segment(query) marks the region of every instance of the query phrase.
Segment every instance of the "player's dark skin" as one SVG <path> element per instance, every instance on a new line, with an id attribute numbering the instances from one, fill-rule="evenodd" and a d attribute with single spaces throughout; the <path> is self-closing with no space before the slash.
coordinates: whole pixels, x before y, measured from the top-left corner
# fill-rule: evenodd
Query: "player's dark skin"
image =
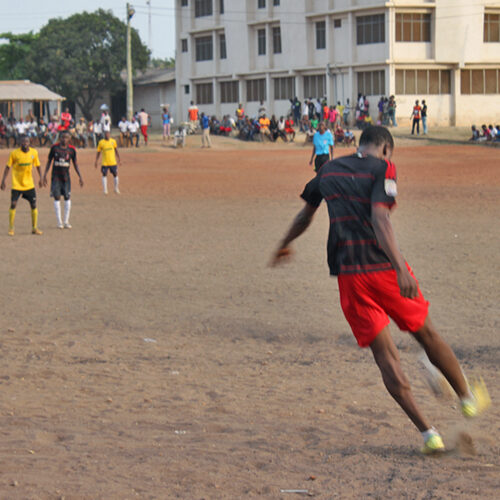
<path id="1" fill-rule="evenodd" d="M 24 137 L 21 142 L 21 146 L 20 147 L 23 152 L 26 153 L 29 151 L 30 145 L 30 141 L 29 137 Z M 5 190 L 6 186 L 6 179 L 10 169 L 7 165 L 4 170 L 3 177 L 0 186 L 0 190 Z M 41 170 L 38 165 L 37 169 L 39 177 L 39 187 L 42 188 L 43 183 L 42 181 Z M 17 205 L 17 201 L 12 200 L 10 208 L 15 209 Z M 36 207 L 31 207 L 34 208 Z"/>
<path id="2" fill-rule="evenodd" d="M 67 132 L 61 134 L 60 143 L 63 148 L 67 148 L 69 146 L 70 136 L 71 135 Z M 43 178 L 43 186 L 47 186 L 48 182 L 47 181 L 47 175 L 52 163 L 53 159 L 48 159 L 45 170 Z M 73 160 L 73 165 L 76 172 L 79 178 L 80 187 L 83 187 L 84 183 L 77 164 L 75 160 Z M 60 196 L 59 198 L 55 198 L 57 201 L 60 200 Z"/>
<path id="3" fill-rule="evenodd" d="M 428 430 L 431 426 L 418 407 L 416 403 L 408 381 L 402 369 L 398 352 L 388 326 L 382 329 L 370 345 L 376 363 L 380 370 L 384 384 L 391 395 L 421 432 Z M 440 336 L 427 315 L 424 325 L 417 332 L 410 332 L 424 349 L 429 359 L 443 374 L 455 391 L 459 398 L 466 398 L 469 394 L 467 383 L 455 355 L 450 347 Z M 411 299 L 417 297 L 418 293 L 417 283 L 410 273 L 399 249 L 390 219 L 390 208 L 382 204 L 372 204 L 372 224 L 379 244 L 386 254 L 396 272 L 401 295 Z M 270 265 L 274 267 L 290 259 L 292 254 L 289 244 L 304 232 L 310 224 L 317 208 L 306 203 L 294 220 L 289 230 L 271 259 Z M 359 147 L 359 153 L 373 156 L 380 159 L 390 159 L 393 151 L 386 143 L 379 146 L 370 144 Z"/>

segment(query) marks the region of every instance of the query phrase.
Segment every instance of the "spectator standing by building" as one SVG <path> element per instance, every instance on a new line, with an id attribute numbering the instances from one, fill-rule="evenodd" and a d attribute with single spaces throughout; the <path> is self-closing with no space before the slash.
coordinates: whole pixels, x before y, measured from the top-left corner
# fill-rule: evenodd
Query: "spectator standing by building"
<path id="1" fill-rule="evenodd" d="M 202 148 L 204 147 L 211 148 L 212 144 L 211 145 L 210 132 L 210 121 L 208 116 L 203 113 L 201 115 L 202 141 Z"/>
<path id="2" fill-rule="evenodd" d="M 301 104 L 297 97 L 296 97 L 292 100 L 290 100 L 292 105 L 292 114 L 295 122 L 297 125 L 300 121 L 301 109 Z"/>
<path id="3" fill-rule="evenodd" d="M 162 116 L 163 132 L 163 140 L 167 139 L 170 141 L 171 137 L 170 128 L 171 130 L 170 119 L 170 115 L 168 107 L 164 107 L 163 110 Z"/>
<path id="4" fill-rule="evenodd" d="M 102 134 L 105 134 L 105 132 L 111 132 L 111 118 L 107 109 L 105 109 L 102 114 L 101 117 L 100 121 L 102 130 Z"/>
<path id="5" fill-rule="evenodd" d="M 396 102 L 395 97 L 394 95 L 391 95 L 389 99 L 388 110 L 390 122 L 391 122 L 392 126 L 397 127 L 396 116 L 396 110 L 397 106 Z"/>
<path id="6" fill-rule="evenodd" d="M 416 100 L 413 108 L 411 117 L 412 121 L 412 127 L 411 134 L 414 135 L 415 127 L 417 131 L 417 135 L 419 135 L 420 125 L 421 111 L 421 107 L 418 100 Z"/>
<path id="7" fill-rule="evenodd" d="M 188 109 L 188 118 L 190 126 L 190 127 L 193 132 L 197 130 L 199 123 L 198 115 L 199 111 L 197 106 L 194 103 L 194 101 L 191 101 L 190 106 Z"/>
<path id="8" fill-rule="evenodd" d="M 427 125 L 427 105 L 425 100 L 422 100 L 422 105 L 421 114 L 423 133 L 425 135 L 427 135 L 428 130 Z"/>
<path id="9" fill-rule="evenodd" d="M 141 133 L 143 136 L 145 143 L 146 147 L 148 144 L 148 127 L 150 126 L 151 122 L 149 114 L 145 112 L 144 108 L 142 108 L 138 115 L 138 119 L 140 127 Z"/>

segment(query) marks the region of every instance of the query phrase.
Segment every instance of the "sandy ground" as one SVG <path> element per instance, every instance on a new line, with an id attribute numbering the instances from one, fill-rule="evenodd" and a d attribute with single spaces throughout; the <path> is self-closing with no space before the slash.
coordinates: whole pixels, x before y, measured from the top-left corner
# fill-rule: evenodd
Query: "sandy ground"
<path id="1" fill-rule="evenodd" d="M 323 206 L 310 230 L 295 245 L 295 260 L 279 270 L 265 267 L 272 251 L 302 203 L 297 196 L 311 175 L 308 147 L 246 144 L 217 139 L 212 150 L 195 149 L 199 136 L 183 151 L 160 146 L 122 152 L 121 195 L 103 196 L 91 151 L 78 151 L 86 185 L 81 191 L 74 181 L 72 230 L 57 230 L 47 188 L 39 191 L 41 238 L 29 234 L 29 205 L 20 201 L 14 239 L 7 236 L 8 191 L 0 194 L 4 209 L 4 228 L 0 233 L 2 288 L 0 407 L 0 499 L 183 499 L 296 498 L 299 494 L 280 490 L 306 490 L 317 498 L 496 499 L 500 485 L 499 334 L 498 304 L 500 176 L 497 149 L 471 146 L 404 146 L 394 155 L 399 174 L 399 205 L 393 218 L 403 250 L 430 302 L 433 320 L 456 351 L 468 375 L 483 374 L 495 403 L 488 413 L 473 423 L 463 421 L 455 401 L 439 401 L 429 394 L 417 360 L 418 350 L 407 334 L 392 330 L 421 407 L 443 434 L 451 452 L 435 460 L 419 455 L 420 436 L 386 392 L 368 350 L 358 349 L 339 308 L 337 282 L 328 276 L 325 254 L 328 220 Z M 470 435 L 472 444 L 459 439 L 461 432 Z"/>

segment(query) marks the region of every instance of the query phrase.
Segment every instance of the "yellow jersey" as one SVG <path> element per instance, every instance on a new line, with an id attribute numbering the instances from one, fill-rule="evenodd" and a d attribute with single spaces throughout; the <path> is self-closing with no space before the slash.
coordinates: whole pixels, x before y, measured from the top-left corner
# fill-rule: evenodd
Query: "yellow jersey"
<path id="1" fill-rule="evenodd" d="M 117 165 L 116 156 L 115 152 L 117 145 L 116 141 L 112 138 L 108 139 L 110 140 L 102 139 L 100 140 L 97 147 L 97 151 L 102 153 L 102 166 L 113 166 Z"/>
<path id="2" fill-rule="evenodd" d="M 14 190 L 25 191 L 30 190 L 35 188 L 32 172 L 32 167 L 39 167 L 40 163 L 38 153 L 36 149 L 30 147 L 28 152 L 23 152 L 21 148 L 19 148 L 11 152 L 9 158 L 7 165 L 12 169 L 12 189 Z"/>

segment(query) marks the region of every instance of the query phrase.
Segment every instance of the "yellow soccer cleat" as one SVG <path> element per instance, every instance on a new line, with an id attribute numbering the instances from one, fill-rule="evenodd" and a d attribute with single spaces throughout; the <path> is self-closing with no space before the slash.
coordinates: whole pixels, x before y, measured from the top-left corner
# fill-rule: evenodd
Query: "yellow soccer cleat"
<path id="1" fill-rule="evenodd" d="M 470 383 L 470 390 L 473 398 L 468 398 L 461 401 L 461 406 L 462 414 L 467 418 L 473 418 L 478 416 L 488 408 L 491 404 L 491 399 L 485 383 L 482 377 L 478 378 Z"/>
<path id="2" fill-rule="evenodd" d="M 42 235 L 43 233 L 40 229 L 36 228 L 33 228 L 32 230 L 32 234 L 37 235 Z"/>
<path id="3" fill-rule="evenodd" d="M 14 236 L 15 233 L 13 228 L 11 229 L 9 229 L 8 234 L 10 236 Z"/>
<path id="4" fill-rule="evenodd" d="M 441 437 L 439 434 L 435 433 L 430 436 L 425 442 L 423 447 L 421 450 L 422 453 L 428 455 L 445 452 L 445 447 Z"/>

